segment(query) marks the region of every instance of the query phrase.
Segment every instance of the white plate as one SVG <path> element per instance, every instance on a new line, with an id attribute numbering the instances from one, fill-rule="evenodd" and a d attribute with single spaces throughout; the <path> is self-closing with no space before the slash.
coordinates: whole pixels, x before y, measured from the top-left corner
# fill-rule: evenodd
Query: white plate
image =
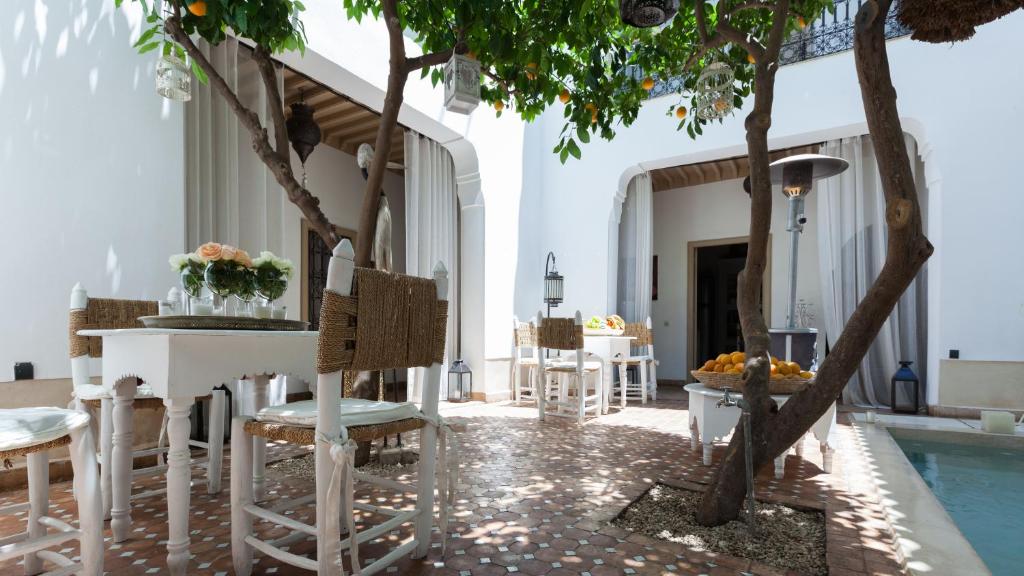
<path id="1" fill-rule="evenodd" d="M 620 329 L 609 329 L 603 328 L 595 329 L 583 327 L 583 331 L 584 335 L 595 336 L 620 336 L 624 334 L 624 330 Z"/>

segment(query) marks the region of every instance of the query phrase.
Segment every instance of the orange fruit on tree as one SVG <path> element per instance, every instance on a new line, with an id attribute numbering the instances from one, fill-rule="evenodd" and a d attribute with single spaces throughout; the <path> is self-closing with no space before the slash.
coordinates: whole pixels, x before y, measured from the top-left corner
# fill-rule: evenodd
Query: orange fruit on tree
<path id="1" fill-rule="evenodd" d="M 567 89 L 563 89 L 559 95 L 559 99 L 563 104 L 567 104 L 570 100 L 570 93 Z"/>
<path id="2" fill-rule="evenodd" d="M 680 106 L 675 109 L 675 115 L 678 119 L 682 119 L 686 117 L 687 113 L 687 109 L 683 106 Z"/>
<path id="3" fill-rule="evenodd" d="M 504 102 L 500 100 L 494 102 L 494 109 L 499 112 L 503 110 L 505 106 Z"/>
<path id="4" fill-rule="evenodd" d="M 206 16 L 207 12 L 207 3 L 203 0 L 197 0 L 190 3 L 187 7 L 189 12 L 198 17 Z"/>
<path id="5" fill-rule="evenodd" d="M 748 63 L 752 64 L 756 64 L 756 61 L 753 55 L 748 53 L 747 58 Z"/>
<path id="6" fill-rule="evenodd" d="M 643 79 L 642 84 L 643 89 L 648 91 L 652 90 L 655 84 L 654 79 L 648 76 Z"/>
<path id="7" fill-rule="evenodd" d="M 798 28 L 802 29 L 806 28 L 807 24 L 806 20 L 801 16 L 798 16 L 797 20 L 797 24 Z"/>
<path id="8" fill-rule="evenodd" d="M 591 120 L 592 124 L 596 124 L 598 121 L 598 114 L 596 110 L 594 110 L 593 112 L 592 110 Z"/>
<path id="9" fill-rule="evenodd" d="M 537 73 L 538 66 L 535 62 L 529 62 L 526 67 L 526 75 L 529 80 L 534 80 L 537 76 L 536 71 Z"/>

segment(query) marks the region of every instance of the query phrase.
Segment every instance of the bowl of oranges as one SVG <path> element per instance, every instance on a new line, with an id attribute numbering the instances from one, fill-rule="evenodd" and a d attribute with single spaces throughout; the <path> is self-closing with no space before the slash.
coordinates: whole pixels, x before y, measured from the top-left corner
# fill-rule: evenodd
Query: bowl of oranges
<path id="1" fill-rule="evenodd" d="M 691 371 L 693 377 L 709 388 L 721 389 L 727 387 L 741 392 L 744 386 L 743 373 L 747 360 L 744 352 L 735 351 L 730 353 L 719 354 L 716 358 L 706 361 L 699 369 Z M 815 374 L 802 368 L 798 363 L 771 357 L 769 394 L 792 394 L 813 383 Z"/>

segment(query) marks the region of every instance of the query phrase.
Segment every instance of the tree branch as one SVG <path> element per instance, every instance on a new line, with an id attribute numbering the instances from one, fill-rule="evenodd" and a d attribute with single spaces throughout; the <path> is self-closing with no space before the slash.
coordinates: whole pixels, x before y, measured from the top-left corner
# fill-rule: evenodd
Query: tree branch
<path id="1" fill-rule="evenodd" d="M 446 50 L 422 55 L 417 57 L 408 58 L 406 64 L 406 70 L 410 72 L 443 64 L 449 61 L 455 51 L 454 47 Z"/>
<path id="2" fill-rule="evenodd" d="M 355 265 L 362 267 L 368 267 L 370 263 L 381 187 L 391 147 L 392 134 L 396 126 L 404 95 L 404 89 L 408 76 L 408 63 L 405 52 L 403 32 L 397 8 L 398 0 L 382 0 L 383 16 L 388 33 L 390 54 L 388 83 L 374 147 L 374 160 L 369 168 L 359 221 Z"/>
<path id="3" fill-rule="evenodd" d="M 319 207 L 319 200 L 297 182 L 291 169 L 290 157 L 277 154 L 269 142 L 267 131 L 261 123 L 257 114 L 243 105 L 237 95 L 227 84 L 225 80 L 189 36 L 183 30 L 179 16 L 180 6 L 176 6 L 175 15 L 165 20 L 164 26 L 167 33 L 184 48 L 186 52 L 206 74 L 210 83 L 225 100 L 243 126 L 250 132 L 254 152 L 274 175 L 276 180 L 284 189 L 290 201 L 296 205 L 328 246 L 333 248 L 339 240 L 333 226 Z"/>
<path id="4" fill-rule="evenodd" d="M 253 56 L 259 70 L 267 96 L 274 129 L 276 153 L 283 159 L 290 159 L 289 143 L 283 107 L 284 102 L 279 90 L 277 80 L 277 70 L 267 50 L 262 46 L 257 45 Z"/>

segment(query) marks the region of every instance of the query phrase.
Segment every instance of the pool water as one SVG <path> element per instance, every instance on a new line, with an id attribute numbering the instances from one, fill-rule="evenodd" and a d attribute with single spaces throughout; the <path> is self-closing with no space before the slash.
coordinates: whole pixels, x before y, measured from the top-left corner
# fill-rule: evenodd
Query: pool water
<path id="1" fill-rule="evenodd" d="M 896 437 L 895 441 L 947 511 L 960 530 L 995 576 L 1018 576 L 1024 573 L 1024 449 L 991 447 L 921 440 Z"/>

